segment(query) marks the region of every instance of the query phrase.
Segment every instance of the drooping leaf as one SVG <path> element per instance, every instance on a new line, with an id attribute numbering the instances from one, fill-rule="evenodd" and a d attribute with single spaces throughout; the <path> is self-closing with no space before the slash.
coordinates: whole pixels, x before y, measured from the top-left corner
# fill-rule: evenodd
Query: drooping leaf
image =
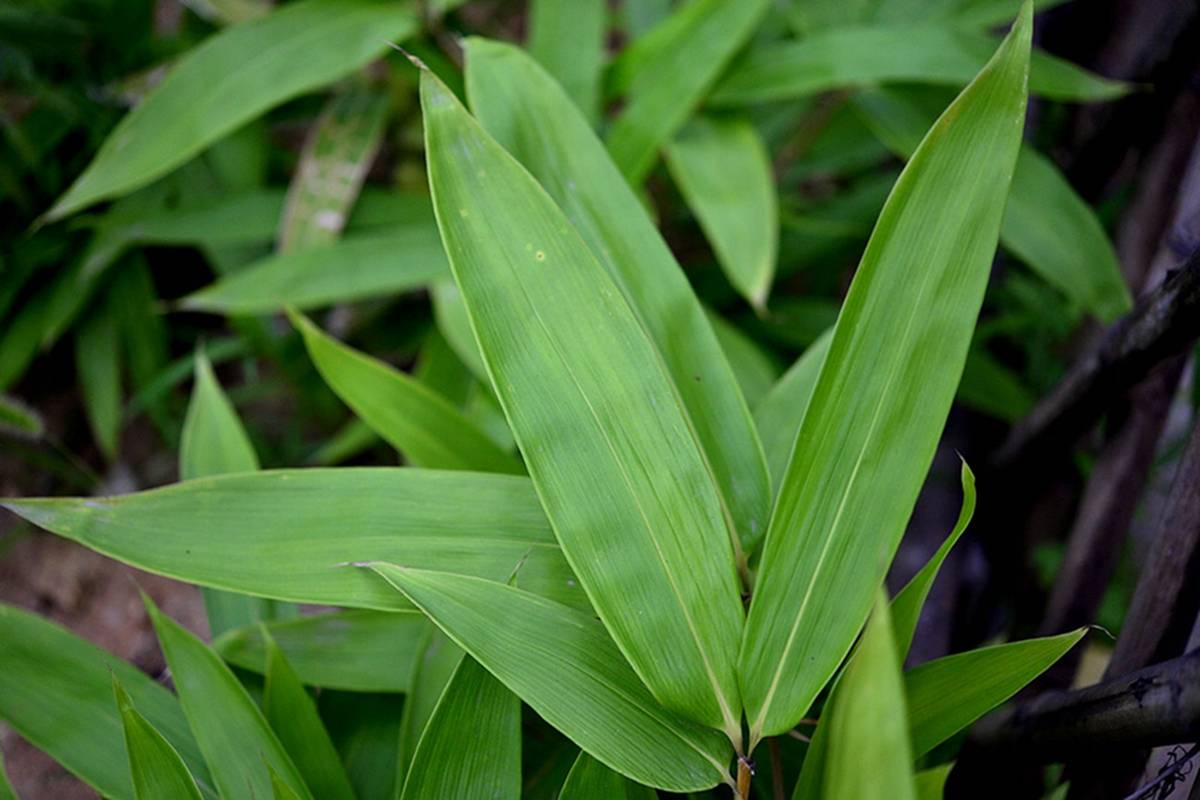
<path id="1" fill-rule="evenodd" d="M 727 277 L 740 294 L 760 312 L 764 311 L 774 275 L 779 239 L 778 202 L 769 154 L 754 126 L 748 120 L 696 117 L 665 148 L 666 161 L 674 180 L 704 231 Z"/>
<path id="2" fill-rule="evenodd" d="M 616 771 L 642 783 L 675 792 L 698 791 L 728 781 L 725 771 L 731 751 L 726 737 L 672 715 L 651 697 L 596 618 L 502 583 L 374 563 L 373 568 L 394 587 L 405 594 L 459 645 L 539 714 L 589 754 Z"/>
<path id="3" fill-rule="evenodd" d="M 754 417 L 767 458 L 774 491 L 778 492 L 814 387 L 828 351 L 832 335 L 831 330 L 819 337 L 783 375 L 755 408 Z"/>
<path id="4" fill-rule="evenodd" d="M 448 401 L 411 376 L 336 341 L 300 314 L 292 314 L 292 322 L 302 334 L 310 356 L 328 385 L 366 422 L 414 465 L 440 469 L 454 469 L 519 474 L 524 472 L 519 461 L 501 449 Z"/>
<path id="5" fill-rule="evenodd" d="M 137 668 L 36 615 L 0 603 L 0 717 L 26 739 L 106 797 L 122 800 L 136 800 L 123 743 L 122 720 L 113 699 L 112 680 L 119 679 L 147 720 L 168 739 L 203 786 L 207 797 L 216 797 L 210 786 L 207 767 L 176 698 Z"/>
<path id="6" fill-rule="evenodd" d="M 555 533 L 600 618 L 655 696 L 667 707 L 740 738 L 733 657 L 743 620 L 731 538 L 712 475 L 660 356 L 622 294 L 552 199 L 480 126 L 435 76 L 424 70 L 420 78 L 429 176 L 443 241 L 498 396 Z"/>
<path id="7" fill-rule="evenodd" d="M 741 651 L 740 676 L 753 741 L 788 730 L 802 716 L 850 648 L 907 522 L 948 413 L 982 299 L 1024 121 L 1031 15 L 1027 4 L 1012 32 L 989 63 L 933 127 L 899 178 L 872 234 L 844 304 L 789 462 L 766 541 Z"/>
<path id="8" fill-rule="evenodd" d="M 121 423 L 121 362 L 115 321 L 110 303 L 104 302 L 91 311 L 78 327 L 74 336 L 76 370 L 89 423 L 96 441 L 104 455 L 110 460 L 115 456 Z"/>
<path id="9" fill-rule="evenodd" d="M 528 479 L 510 476 L 395 468 L 340 468 L 267 471 L 202 479 L 113 498 L 59 498 L 4 500 L 3 505 L 31 522 L 102 553 L 145 570 L 205 586 L 289 601 L 391 610 L 410 608 L 396 592 L 346 564 L 362 560 L 387 560 L 452 572 L 471 573 L 502 580 L 521 562 L 517 585 L 584 609 L 587 603 L 560 551 Z"/>
<path id="10" fill-rule="evenodd" d="M 905 689 L 908 703 L 913 757 L 919 758 L 1012 696 L 1052 665 L 1083 638 L 1086 628 L 1062 634 L 982 648 L 929 661 L 905 673 Z"/>
<path id="11" fill-rule="evenodd" d="M 184 55 L 161 82 L 111 133 L 89 166 L 47 214 L 47 219 L 59 219 L 94 203 L 138 188 L 181 164 L 213 142 L 272 107 L 332 81 L 372 59 L 386 49 L 386 41 L 406 38 L 417 26 L 417 17 L 408 3 L 382 3 L 369 0 L 301 0 L 260 19 L 224 29 Z"/>
<path id="12" fill-rule="evenodd" d="M 121 716 L 125 746 L 135 799 L 140 800 L 200 800 L 201 795 L 196 783 L 177 751 L 135 708 L 129 695 L 114 675 L 112 681 L 117 707 Z"/>
<path id="13" fill-rule="evenodd" d="M 741 542 L 750 551 L 764 533 L 770 511 L 769 480 L 746 404 L 738 393 L 735 376 L 688 281 L 638 199 L 620 175 L 598 139 L 558 86 L 521 50 L 501 43 L 472 39 L 468 41 L 467 82 L 473 109 L 486 129 L 538 179 L 562 209 L 621 288 L 662 356 L 699 438 Z M 449 312 L 439 311 L 439 325 L 446 333 Z M 459 345 L 455 351 L 470 364 Z"/>
<path id="14" fill-rule="evenodd" d="M 179 696 L 179 701 L 200 749 L 212 772 L 213 781 L 223 797 L 246 796 L 266 797 L 270 792 L 269 766 L 302 798 L 312 798 L 298 771 L 243 686 L 219 657 L 200 640 L 173 620 L 161 613 L 148 597 L 143 596 Z"/>
<path id="15" fill-rule="evenodd" d="M 521 703 L 517 697 L 471 657 L 461 658 L 424 730 L 405 778 L 401 800 L 420 800 L 437 797 L 484 797 L 496 800 L 517 800 L 521 792 Z"/>
<path id="16" fill-rule="evenodd" d="M 633 782 L 608 767 L 585 752 L 580 752 L 574 763 L 558 796 L 558 800 L 642 800 L 654 800 L 657 796 L 653 789 Z"/>
<path id="17" fill-rule="evenodd" d="M 412 666 L 428 624 L 422 615 L 412 612 L 380 612 L 365 610 L 348 610 L 263 623 L 303 683 L 308 685 L 359 692 L 408 692 L 412 677 Z M 248 671 L 263 672 L 267 655 L 261 625 L 257 623 L 226 632 L 214 640 L 213 647 L 226 661 Z"/>
<path id="18" fill-rule="evenodd" d="M 768 8 L 768 0 L 690 0 L 626 50 L 614 67 L 614 84 L 625 96 L 625 106 L 608 131 L 607 144 L 612 158 L 631 184 L 638 186 L 653 166 L 659 150 L 682 126 L 733 56 L 746 42 Z"/>
<path id="19" fill-rule="evenodd" d="M 556 0 L 534 0 L 530 3 L 528 51 L 562 86 L 588 120 L 594 124 L 599 116 L 601 82 L 608 12 L 604 0 L 577 0 L 568 4 Z"/>
<path id="20" fill-rule="evenodd" d="M 275 644 L 269 632 L 262 628 L 266 643 L 265 682 L 262 706 L 264 717 L 315 797 L 348 800 L 354 800 L 355 794 L 338 755 L 318 714 L 316 705 L 279 646 Z M 326 657 L 342 657 L 337 651 L 326 650 Z"/>

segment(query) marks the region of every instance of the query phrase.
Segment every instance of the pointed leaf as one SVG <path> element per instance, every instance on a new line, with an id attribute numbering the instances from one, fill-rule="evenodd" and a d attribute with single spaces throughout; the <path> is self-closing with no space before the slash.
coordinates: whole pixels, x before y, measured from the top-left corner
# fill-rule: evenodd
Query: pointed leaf
<path id="1" fill-rule="evenodd" d="M 462 659 L 446 687 L 420 739 L 401 794 L 401 800 L 420 800 L 437 797 L 454 798 L 476 797 L 497 800 L 517 800 L 521 793 L 521 704 L 519 699 L 471 657 Z"/>
<path id="2" fill-rule="evenodd" d="M 81 323 L 75 331 L 75 351 L 76 371 L 83 396 L 85 410 L 96 441 L 104 455 L 110 460 L 115 457 L 121 422 L 121 362 L 112 303 L 107 300 L 99 303 Z"/>
<path id="3" fill-rule="evenodd" d="M 113 687 L 123 726 L 124 740 L 135 796 L 139 800 L 184 800 L 188 798 L 200 800 L 200 791 L 179 754 L 171 745 L 134 707 L 132 700 L 114 675 Z"/>
<path id="4" fill-rule="evenodd" d="M 851 286 L 796 441 L 767 537 L 741 652 L 740 677 L 753 741 L 788 730 L 803 714 L 849 650 L 908 520 L 948 414 L 981 304 L 1024 121 L 1031 21 L 1029 5 L 995 57 L 939 120 L 902 173 L 878 221 Z"/>
<path id="5" fill-rule="evenodd" d="M 558 800 L 655 800 L 657 796 L 653 789 L 633 782 L 608 767 L 585 752 L 580 752 L 574 763 L 558 796 Z"/>
<path id="6" fill-rule="evenodd" d="M 184 55 L 159 85 L 120 122 L 101 147 L 94 160 L 48 213 L 48 219 L 59 219 L 92 204 L 139 188 L 184 162 L 226 134 L 274 106 L 339 78 L 383 52 L 387 41 L 406 38 L 417 26 L 416 14 L 407 3 L 381 3 L 368 0 L 305 0 L 282 8 L 261 19 L 224 29 Z"/>
<path id="7" fill-rule="evenodd" d="M 425 70 L 420 77 L 429 177 L 444 243 L 492 381 L 556 535 L 599 616 L 644 681 L 664 705 L 697 720 L 739 735 L 733 654 L 743 621 L 730 536 L 712 477 L 660 357 L 617 287 L 556 205 L 524 169 L 487 134 L 440 81 Z"/>
<path id="8" fill-rule="evenodd" d="M 464 651 L 455 644 L 436 626 L 423 617 L 427 627 L 418 656 L 413 662 L 411 687 L 405 699 L 401 723 L 398 773 L 400 779 L 397 789 L 402 789 L 404 779 L 420 740 L 446 688 L 464 657 Z"/>
<path id="9" fill-rule="evenodd" d="M 918 772 L 915 777 L 916 800 L 942 800 L 945 783 L 950 771 L 954 767 L 953 762 Z"/>
<path id="10" fill-rule="evenodd" d="M 373 568 L 399 591 L 403 592 L 451 638 L 552 725 L 605 765 L 642 783 L 675 792 L 698 791 L 728 780 L 724 770 L 731 751 L 725 737 L 674 716 L 655 701 L 637 678 L 596 618 L 498 582 L 376 563 Z"/>
<path id="11" fill-rule="evenodd" d="M 585 609 L 587 604 L 563 558 L 528 479 L 511 476 L 389 468 L 342 468 L 270 471 L 201 479 L 153 490 L 109 498 L 57 498 L 6 500 L 4 506 L 43 528 L 142 569 L 197 584 L 289 601 L 391 610 L 411 608 L 395 591 L 346 564 L 363 560 L 387 559 L 443 571 L 471 573 L 502 580 L 521 562 L 518 585 Z"/>
<path id="12" fill-rule="evenodd" d="M 763 458 L 745 402 L 738 392 L 735 376 L 686 277 L 633 191 L 629 187 L 588 125 L 554 81 L 517 47 L 473 38 L 467 44 L 467 86 L 473 109 L 486 129 L 534 175 L 568 217 L 619 286 L 659 351 L 678 391 L 719 486 L 728 513 L 747 551 L 764 534 L 770 509 L 769 483 Z"/>
<path id="13" fill-rule="evenodd" d="M 594 124 L 600 113 L 601 74 L 605 52 L 608 12 L 605 0 L 578 0 L 566 4 L 558 0 L 534 0 L 530 3 L 528 51 L 562 86 L 588 120 Z"/>

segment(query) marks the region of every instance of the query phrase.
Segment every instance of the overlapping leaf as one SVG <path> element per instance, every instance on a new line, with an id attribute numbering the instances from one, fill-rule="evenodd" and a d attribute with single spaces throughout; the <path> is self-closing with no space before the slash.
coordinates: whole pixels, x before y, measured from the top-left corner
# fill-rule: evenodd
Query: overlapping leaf
<path id="1" fill-rule="evenodd" d="M 582 751 L 575 760 L 558 796 L 558 800 L 637 800 L 655 800 L 657 796 L 653 789 L 634 783 Z"/>
<path id="2" fill-rule="evenodd" d="M 139 800 L 166 800 L 173 797 L 182 800 L 200 800 L 201 795 L 196 783 L 179 754 L 151 723 L 136 710 L 129 695 L 114 676 L 113 687 L 122 721 L 124 740 L 135 797 Z"/>

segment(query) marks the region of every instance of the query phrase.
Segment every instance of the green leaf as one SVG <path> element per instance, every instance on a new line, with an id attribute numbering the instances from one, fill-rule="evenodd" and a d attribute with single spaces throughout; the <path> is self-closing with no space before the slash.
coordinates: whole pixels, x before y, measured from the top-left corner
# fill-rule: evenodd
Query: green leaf
<path id="1" fill-rule="evenodd" d="M 1015 372 L 997 361 L 983 347 L 975 346 L 969 351 L 958 390 L 957 401 L 966 407 L 1008 422 L 1014 422 L 1023 417 L 1032 409 L 1035 399 Z"/>
<path id="2" fill-rule="evenodd" d="M 929 560 L 894 597 L 891 611 L 897 651 L 902 660 L 907 657 L 922 609 L 942 564 L 972 519 L 976 504 L 975 476 L 964 459 L 961 465 L 960 474 L 963 492 L 963 499 L 959 516 L 950 534 Z"/>
<path id="3" fill-rule="evenodd" d="M 113 700 L 112 682 L 115 677 L 128 691 L 146 719 L 168 739 L 203 785 L 209 781 L 207 769 L 176 698 L 138 669 L 37 615 L 0 603 L 0 717 L 26 739 L 104 796 L 120 800 L 136 800 L 124 746 L 121 717 Z M 216 796 L 209 787 L 205 796 Z"/>
<path id="4" fill-rule="evenodd" d="M 39 414 L 16 397 L 0 392 L 0 431 L 7 435 L 35 441 L 41 438 L 45 430 L 44 422 Z"/>
<path id="5" fill-rule="evenodd" d="M 304 0 L 279 9 L 264 18 L 222 30 L 185 54 L 156 88 L 117 125 L 86 170 L 46 215 L 49 220 L 62 218 L 98 201 L 132 191 L 167 173 L 228 133 L 280 103 L 328 83 L 361 66 L 385 50 L 388 40 L 404 39 L 417 28 L 417 17 L 408 3 L 381 3 L 368 0 Z"/>
<path id="6" fill-rule="evenodd" d="M 386 234 L 368 234 L 347 237 L 337 242 L 270 256 L 189 295 L 179 301 L 180 308 L 233 315 L 247 315 L 282 311 L 287 305 L 301 310 L 333 304 L 388 296 L 422 287 L 448 276 L 445 258 L 433 224 L 413 224 L 404 229 Z"/>
<path id="7" fill-rule="evenodd" d="M 745 44 L 769 7 L 769 0 L 690 0 L 626 51 L 614 68 L 616 85 L 626 93 L 625 106 L 608 131 L 607 141 L 610 154 L 631 185 L 639 185 L 653 166 L 658 152 L 684 124 L 735 53 Z"/>
<path id="8" fill-rule="evenodd" d="M 417 659 L 413 661 L 411 686 L 404 703 L 400 734 L 398 791 L 402 788 L 404 777 L 411 763 L 421 737 L 446 688 L 464 656 L 463 650 L 447 638 L 439 628 L 425 619 L 426 629 Z"/>
<path id="9" fill-rule="evenodd" d="M 775 270 L 779 239 L 778 202 L 770 158 L 765 145 L 753 125 L 748 120 L 696 117 L 665 149 L 668 167 L 685 200 L 694 213 L 727 277 L 740 294 L 760 312 L 764 312 Z"/>
<path id="10" fill-rule="evenodd" d="M 199 747 L 211 769 L 214 782 L 223 797 L 253 796 L 264 797 L 270 792 L 269 766 L 277 771 L 287 785 L 303 798 L 312 798 L 302 778 L 256 705 L 230 670 L 204 643 L 173 620 L 162 614 L 148 597 L 143 596 L 179 696 L 179 700 Z"/>
<path id="11" fill-rule="evenodd" d="M 391 445 L 403 454 L 408 462 L 421 467 L 519 474 L 524 471 L 519 461 L 501 449 L 448 401 L 414 378 L 333 339 L 300 314 L 292 313 L 291 318 L 294 325 L 302 334 L 310 356 L 330 388 Z"/>
<path id="12" fill-rule="evenodd" d="M 408 597 L 452 639 L 553 726 L 602 763 L 639 782 L 674 792 L 699 791 L 729 780 L 725 772 L 731 751 L 726 737 L 674 716 L 652 698 L 595 617 L 498 582 L 376 563 L 372 568 Z"/>
<path id="13" fill-rule="evenodd" d="M 253 624 L 226 632 L 214 640 L 213 646 L 226 662 L 254 672 L 263 672 L 267 655 L 262 632 L 263 624 L 304 684 L 328 688 L 365 692 L 408 692 L 412 676 L 411 668 L 428 625 L 423 616 L 412 612 L 380 612 L 365 610 L 349 610 Z"/>
<path id="14" fill-rule="evenodd" d="M 850 798 L 857 800 L 911 800 L 915 797 L 913 773 L 900 664 L 890 623 L 889 606 L 885 593 L 879 589 L 874 608 L 855 653 L 837 687 L 832 709 L 826 709 L 829 728 L 823 797 L 835 800 Z"/>
<path id="15" fill-rule="evenodd" d="M 332 242 L 340 235 L 382 140 L 389 104 L 387 94 L 361 80 L 350 82 L 331 97 L 310 131 L 297 164 L 280 225 L 278 247 L 281 252 Z"/>
<path id="16" fill-rule="evenodd" d="M 1084 637 L 1086 628 L 1063 634 L 982 648 L 928 662 L 908 671 L 904 676 L 909 712 L 913 758 L 919 758 L 1012 696 L 1052 665 Z"/>
<path id="17" fill-rule="evenodd" d="M 1046 281 L 1060 290 L 1070 299 L 1103 321 L 1112 321 L 1133 307 L 1114 249 L 1092 207 L 1081 198 L 1050 160 L 1027 144 L 1022 146 L 1013 177 L 1011 193 L 1001 228 L 1001 242 Z M 939 95 L 926 97 L 913 91 L 879 89 L 857 95 L 855 105 L 884 142 L 902 157 L 910 154 L 943 104 Z"/>
<path id="18" fill-rule="evenodd" d="M 747 551 L 762 537 L 770 511 L 769 479 L 749 413 L 737 387 L 735 376 L 686 277 L 635 194 L 621 176 L 598 139 L 559 87 L 526 55 L 512 46 L 472 38 L 467 45 L 467 85 L 473 108 L 485 128 L 528 169 L 556 201 L 622 290 L 657 348 L 675 384 L 719 486 L 729 515 Z"/>
<path id="19" fill-rule="evenodd" d="M 804 713 L 849 650 L 908 520 L 948 414 L 982 300 L 1024 122 L 1031 13 L 1028 5 L 995 56 L 931 130 L 899 178 L 877 222 L 842 309 L 786 471 L 764 549 L 741 652 L 740 675 L 753 741 L 788 730 Z"/>
<path id="20" fill-rule="evenodd" d="M 425 727 L 404 783 L 401 800 L 422 800 L 426 798 L 491 798 L 495 800 L 518 799 L 521 793 L 521 704 L 518 698 L 471 657 L 461 659 Z"/>
<path id="21" fill-rule="evenodd" d="M 320 702 L 322 717 L 333 739 L 360 800 L 394 800 L 398 797 L 397 778 L 397 762 L 402 706 L 406 705 L 406 697 L 393 694 L 372 694 L 326 691 L 321 693 Z"/>
<path id="22" fill-rule="evenodd" d="M 774 492 L 778 493 L 802 422 L 832 339 L 831 329 L 811 344 L 775 384 L 755 408 L 754 416 L 767 458 Z"/>
<path id="23" fill-rule="evenodd" d="M 315 797 L 353 800 L 355 794 L 338 755 L 318 714 L 316 705 L 282 651 L 263 627 L 266 644 L 266 675 L 262 706 L 265 718 Z M 339 651 L 327 650 L 326 657 L 343 657 Z"/>
<path id="24" fill-rule="evenodd" d="M 113 689 L 123 725 L 124 742 L 136 800 L 172 800 L 188 798 L 200 800 L 201 795 L 195 781 L 175 748 L 134 707 L 131 699 L 114 674 L 112 681 Z"/>
<path id="25" fill-rule="evenodd" d="M 758 46 L 732 66 L 709 100 L 714 106 L 737 106 L 797 99 L 826 91 L 892 83 L 924 83 L 960 87 L 971 80 L 996 48 L 997 40 L 985 33 L 966 30 L 943 23 L 920 23 L 903 25 L 848 27 L 823 31 L 798 42 Z M 1098 77 L 1041 51 L 1033 53 L 1028 90 L 1049 99 L 1069 101 L 1099 101 L 1115 99 L 1130 91 L 1127 84 Z"/>
<path id="26" fill-rule="evenodd" d="M 19 799 L 9 780 L 5 767 L 3 753 L 0 751 L 0 800 L 19 800 Z"/>
<path id="27" fill-rule="evenodd" d="M 943 800 L 944 787 L 950 771 L 954 765 L 951 763 L 918 772 L 915 777 L 916 800 Z"/>
<path id="28" fill-rule="evenodd" d="M 608 13 L 605 0 L 578 0 L 566 4 L 558 0 L 532 0 L 529 10 L 529 52 L 559 83 L 589 121 L 594 124 L 600 115 L 601 74 L 605 53 Z"/>
<path id="29" fill-rule="evenodd" d="M 390 610 L 411 609 L 396 593 L 348 563 L 365 560 L 389 560 L 426 568 L 503 579 L 521 562 L 518 585 L 584 609 L 588 606 L 559 550 L 529 479 L 510 476 L 397 468 L 335 468 L 268 471 L 207 478 L 112 498 L 57 498 L 5 500 L 3 505 L 38 526 L 141 569 L 205 586 L 295 602 Z"/>
<path id="30" fill-rule="evenodd" d="M 435 209 L 452 270 L 461 290 L 492 381 L 555 533 L 600 618 L 653 694 L 669 708 L 740 738 L 734 655 L 743 621 L 732 543 L 715 484 L 662 359 L 620 291 L 557 206 L 526 171 L 486 133 L 436 77 L 426 71 L 420 76 L 428 168 Z M 645 610 L 656 610 L 652 623 Z"/>
<path id="31" fill-rule="evenodd" d="M 710 310 L 706 312 L 713 332 L 735 376 L 737 383 L 748 406 L 752 408 L 760 402 L 780 375 L 774 359 L 750 336 L 730 322 Z"/>
<path id="32" fill-rule="evenodd" d="M 657 796 L 653 789 L 634 783 L 606 766 L 585 752 L 580 752 L 574 763 L 558 796 L 558 800 L 656 800 Z"/>
<path id="33" fill-rule="evenodd" d="M 107 459 L 115 458 L 121 422 L 121 364 L 113 308 L 109 302 L 102 302 L 93 309 L 77 328 L 74 336 L 76 371 L 83 396 L 85 412 L 97 443 Z"/>

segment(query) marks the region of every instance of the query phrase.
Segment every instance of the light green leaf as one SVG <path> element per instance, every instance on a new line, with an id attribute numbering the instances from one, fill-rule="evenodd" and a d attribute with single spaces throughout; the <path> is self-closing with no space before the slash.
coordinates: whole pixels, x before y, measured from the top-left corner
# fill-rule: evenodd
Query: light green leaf
<path id="1" fill-rule="evenodd" d="M 682 130 L 666 148 L 666 161 L 674 180 L 702 228 L 730 282 L 760 313 L 764 312 L 775 270 L 779 238 L 778 201 L 769 153 L 753 125 L 747 120 L 697 117 Z"/>
<path id="2" fill-rule="evenodd" d="M 747 405 L 752 408 L 760 402 L 780 375 L 774 359 L 750 336 L 733 324 L 709 309 L 707 316 L 720 347 L 730 366 Z"/>
<path id="3" fill-rule="evenodd" d="M 335 468 L 268 471 L 207 478 L 112 498 L 57 498 L 5 500 L 3 505 L 31 522 L 102 553 L 145 570 L 205 586 L 289 601 L 386 610 L 410 609 L 397 593 L 347 564 L 364 560 L 388 560 L 426 568 L 503 579 L 521 562 L 517 585 L 584 609 L 588 605 L 558 547 L 529 480 L 514 476 L 392 468 Z"/>
<path id="4" fill-rule="evenodd" d="M 490 386 L 491 380 L 483 363 L 462 296 L 457 286 L 451 280 L 434 284 L 430 291 L 435 321 L 439 331 L 458 357 L 480 381 Z"/>
<path id="5" fill-rule="evenodd" d="M 1103 321 L 1110 321 L 1132 309 L 1132 298 L 1123 278 L 1114 249 L 1093 209 L 1081 198 L 1049 159 L 1028 145 L 1022 146 L 1013 177 L 1011 193 L 1001 228 L 1001 243 L 1058 290 Z M 884 142 L 902 157 L 911 153 L 943 104 L 939 95 L 927 96 L 911 91 L 880 89 L 859 94 L 855 99 L 856 107 Z"/>
<path id="6" fill-rule="evenodd" d="M 121 363 L 113 308 L 109 302 L 101 302 L 89 313 L 77 328 L 74 336 L 76 371 L 83 396 L 85 410 L 95 439 L 105 457 L 111 460 L 115 457 L 121 422 Z"/>
<path id="7" fill-rule="evenodd" d="M 733 56 L 747 41 L 768 8 L 769 0 L 690 0 L 624 53 L 614 69 L 614 81 L 621 90 L 626 90 L 625 106 L 608 131 L 607 144 L 614 161 L 632 185 L 639 185 L 653 166 L 659 148 L 666 144 L 683 125 Z"/>
<path id="8" fill-rule="evenodd" d="M 448 275 L 444 254 L 432 224 L 414 224 L 405 229 L 390 233 L 349 236 L 337 242 L 270 256 L 191 294 L 179 301 L 180 308 L 235 315 L 259 314 L 280 311 L 289 305 L 299 310 L 391 295 L 423 287 Z"/>
<path id="9" fill-rule="evenodd" d="M 894 597 L 891 610 L 897 651 L 902 660 L 907 657 L 922 609 L 942 564 L 972 519 L 976 504 L 975 476 L 964 459 L 961 465 L 960 474 L 963 492 L 963 499 L 959 516 L 950 534 L 929 560 Z"/>
<path id="10" fill-rule="evenodd" d="M 413 464 L 422 467 L 519 474 L 524 472 L 519 461 L 501 449 L 448 401 L 414 378 L 333 339 L 304 317 L 294 313 L 290 318 L 302 335 L 310 356 L 328 385 L 360 417 Z"/>
<path id="11" fill-rule="evenodd" d="M 608 767 L 585 752 L 580 752 L 574 763 L 558 796 L 558 800 L 655 800 L 657 796 L 653 789 L 633 782 Z"/>
<path id="12" fill-rule="evenodd" d="M 444 243 L 492 381 L 555 533 L 600 618 L 655 696 L 669 708 L 740 738 L 734 653 L 743 623 L 730 531 L 723 516 L 717 489 L 663 362 L 616 285 L 556 205 L 526 171 L 487 134 L 437 78 L 425 70 L 420 77 L 429 176 Z"/>
<path id="13" fill-rule="evenodd" d="M 302 800 L 301 796 L 288 786 L 275 770 L 268 765 L 268 769 L 270 776 L 273 800 Z"/>
<path id="14" fill-rule="evenodd" d="M 328 83 L 366 63 L 386 49 L 387 41 L 405 38 L 416 29 L 417 17 L 408 3 L 382 3 L 369 0 L 303 0 L 280 9 L 263 18 L 222 30 L 183 56 L 163 80 L 110 134 L 89 166 L 47 214 L 49 220 L 62 218 L 98 201 L 132 191 L 180 165 L 218 139 L 276 105 Z"/>
<path id="15" fill-rule="evenodd" d="M 353 800 L 355 794 L 338 755 L 318 714 L 316 705 L 282 651 L 263 627 L 266 644 L 265 682 L 262 706 L 265 718 L 315 797 L 348 800 Z M 325 657 L 343 657 L 343 653 L 327 649 Z"/>
<path id="16" fill-rule="evenodd" d="M 263 624 L 304 684 L 328 688 L 365 692 L 408 692 L 412 676 L 411 668 L 429 624 L 416 612 L 380 612 L 365 610 L 349 610 L 253 624 L 227 632 L 214 640 L 213 647 L 226 661 L 243 669 L 262 673 L 267 655 L 262 633 Z"/>
<path id="17" fill-rule="evenodd" d="M 1063 634 L 983 648 L 941 658 L 921 665 L 905 673 L 905 688 L 908 702 L 913 758 L 919 758 L 1012 696 L 1052 665 L 1084 637 L 1086 628 Z"/>
<path id="18" fill-rule="evenodd" d="M 331 97 L 310 131 L 297 163 L 296 172 L 291 183 L 279 230 L 278 247 L 280 252 L 333 242 L 340 234 L 382 140 L 389 104 L 386 93 L 371 87 L 364 79 L 350 82 Z"/>
<path id="19" fill-rule="evenodd" d="M 950 763 L 918 772 L 915 777 L 916 800 L 943 800 L 944 785 L 954 763 Z"/>
<path id="20" fill-rule="evenodd" d="M 563 92 L 526 54 L 508 45 L 471 38 L 467 46 L 467 86 L 472 105 L 486 129 L 528 169 L 556 201 L 622 290 L 656 346 L 675 384 L 715 477 L 741 542 L 749 551 L 764 533 L 770 511 L 769 482 L 753 424 L 729 364 L 686 277 L 634 193 L 620 175 L 597 138 Z"/>
<path id="21" fill-rule="evenodd" d="M 116 702 L 122 721 L 125 747 L 136 800 L 200 800 L 201 795 L 195 781 L 175 748 L 134 707 L 131 699 L 114 674 L 112 681 Z"/>
<path id="22" fill-rule="evenodd" d="M 372 568 L 398 590 L 404 593 L 449 636 L 554 727 L 607 766 L 641 783 L 676 792 L 699 791 L 729 780 L 725 772 L 731 751 L 726 737 L 672 715 L 650 696 L 599 622 L 590 614 L 579 612 L 514 587 L 492 581 L 375 563 Z"/>
<path id="23" fill-rule="evenodd" d="M 874 609 L 855 652 L 838 684 L 832 709 L 827 709 L 829 729 L 823 798 L 831 800 L 911 800 L 915 797 L 912 763 L 900 663 L 895 647 L 886 594 L 879 589 Z"/>
<path id="24" fill-rule="evenodd" d="M 805 712 L 851 646 L 908 520 L 948 414 L 982 300 L 1024 122 L 1031 14 L 1029 5 L 995 56 L 931 130 L 899 178 L 877 222 L 842 309 L 789 462 L 766 541 L 741 651 L 740 676 L 753 741 L 788 730 Z"/>
<path id="25" fill-rule="evenodd" d="M 199 747 L 211 769 L 214 782 L 223 797 L 254 796 L 265 797 L 270 791 L 269 766 L 277 771 L 287 785 L 303 798 L 312 798 L 301 776 L 245 689 L 221 659 L 200 640 L 173 620 L 162 614 L 148 597 L 143 596 L 179 696 L 179 700 Z"/>
<path id="26" fill-rule="evenodd" d="M 605 0 L 577 0 L 567 3 L 556 0 L 532 0 L 529 11 L 529 52 L 560 84 L 589 121 L 594 124 L 600 115 L 601 74 L 605 52 L 608 12 Z"/>
<path id="27" fill-rule="evenodd" d="M 441 697 L 464 656 L 463 650 L 447 638 L 445 634 L 421 615 L 427 627 L 420 648 L 418 657 L 412 662 L 412 673 L 411 687 L 405 699 L 401 724 L 397 792 L 402 788 L 404 779 L 422 735 Z"/>
<path id="28" fill-rule="evenodd" d="M 365 451 L 379 442 L 379 435 L 365 423 L 356 417 L 352 417 L 344 425 L 308 456 L 304 463 L 313 466 L 335 466 Z"/>
<path id="29" fill-rule="evenodd" d="M 738 106 L 795 99 L 831 90 L 861 87 L 885 83 L 925 83 L 958 87 L 969 82 L 985 63 L 998 44 L 990 35 L 935 22 L 903 25 L 848 27 L 824 31 L 800 41 L 756 47 L 732 66 L 709 100 L 714 106 Z M 1033 53 L 1028 90 L 1049 99 L 1073 101 L 1100 101 L 1118 98 L 1130 90 L 1126 84 L 1101 78 L 1041 51 Z"/>
<path id="30" fill-rule="evenodd" d="M 113 700 L 112 682 L 115 677 L 124 685 L 147 720 L 170 741 L 203 785 L 208 784 L 208 771 L 176 697 L 135 667 L 38 616 L 0 603 L 0 717 L 21 735 L 104 796 L 120 800 L 136 800 L 124 746 L 122 719 Z M 205 789 L 206 796 L 215 796 L 210 787 Z"/>
<path id="31" fill-rule="evenodd" d="M 491 798 L 495 800 L 517 800 L 521 793 L 521 704 L 519 699 L 471 657 L 461 659 L 424 730 L 405 780 L 400 800 L 423 800 L 427 798 Z"/>

